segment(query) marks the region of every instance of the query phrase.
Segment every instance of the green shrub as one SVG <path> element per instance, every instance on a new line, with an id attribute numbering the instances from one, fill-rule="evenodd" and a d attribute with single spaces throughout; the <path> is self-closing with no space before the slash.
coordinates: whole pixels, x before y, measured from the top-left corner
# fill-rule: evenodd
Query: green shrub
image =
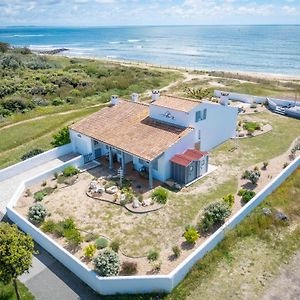
<path id="1" fill-rule="evenodd" d="M 43 222 L 47 214 L 47 209 L 41 204 L 34 204 L 33 206 L 29 207 L 28 214 L 28 218 L 32 223 L 39 224 Z"/>
<path id="2" fill-rule="evenodd" d="M 223 201 L 230 207 L 232 207 L 234 203 L 235 199 L 233 194 L 229 194 L 223 197 Z"/>
<path id="3" fill-rule="evenodd" d="M 62 236 L 67 239 L 68 243 L 72 246 L 76 246 L 80 244 L 82 241 L 83 240 L 79 230 L 78 229 L 73 219 L 72 218 L 68 218 L 64 220 L 57 223 L 56 224 L 53 232 L 59 236 Z"/>
<path id="4" fill-rule="evenodd" d="M 217 201 L 210 204 L 204 208 L 204 212 L 202 220 L 200 226 L 204 231 L 208 231 L 211 230 L 214 225 L 217 225 L 224 222 L 226 218 L 230 216 L 231 212 L 231 210 L 227 203 L 226 203 L 222 201 Z"/>
<path id="5" fill-rule="evenodd" d="M 68 127 L 64 127 L 57 133 L 53 135 L 53 142 L 52 140 L 51 144 L 56 147 L 61 146 L 67 144 L 71 142 L 70 138 L 69 131 Z"/>
<path id="6" fill-rule="evenodd" d="M 156 273 L 160 271 L 161 269 L 162 262 L 160 261 L 153 261 L 155 262 L 151 262 L 152 267 L 152 271 Z"/>
<path id="7" fill-rule="evenodd" d="M 44 197 L 44 196 L 48 195 L 42 191 L 39 191 L 34 193 L 34 197 L 35 201 L 42 201 Z"/>
<path id="8" fill-rule="evenodd" d="M 113 240 L 110 244 L 111 249 L 117 253 L 119 251 L 120 245 L 121 244 L 119 240 L 115 239 L 117 240 Z"/>
<path id="9" fill-rule="evenodd" d="M 238 195 L 242 197 L 243 202 L 247 203 L 248 202 L 257 194 L 253 191 L 244 189 L 240 189 L 238 193 Z"/>
<path id="10" fill-rule="evenodd" d="M 149 262 L 155 261 L 159 258 L 159 254 L 156 250 L 153 250 L 149 251 L 149 252 L 147 256 L 147 258 Z"/>
<path id="11" fill-rule="evenodd" d="M 79 173 L 79 171 L 76 167 L 72 166 L 67 166 L 63 171 L 63 176 L 68 177 L 73 176 Z"/>
<path id="12" fill-rule="evenodd" d="M 261 128 L 260 124 L 256 122 L 246 122 L 243 124 L 243 128 L 249 132 L 250 133 L 252 133 L 257 130 L 260 130 Z"/>
<path id="13" fill-rule="evenodd" d="M 53 233 L 55 229 L 56 223 L 52 220 L 47 220 L 49 221 L 45 221 L 41 226 L 41 230 L 44 232 Z"/>
<path id="14" fill-rule="evenodd" d="M 180 248 L 176 245 L 177 246 L 173 246 L 172 249 L 174 256 L 177 258 L 180 256 L 181 252 Z"/>
<path id="15" fill-rule="evenodd" d="M 93 257 L 97 249 L 95 245 L 94 244 L 91 244 L 87 245 L 83 250 L 85 258 L 86 257 L 90 259 Z"/>
<path id="16" fill-rule="evenodd" d="M 97 248 L 98 249 L 103 249 L 107 247 L 108 245 L 108 241 L 104 238 L 98 238 L 97 240 L 96 238 L 95 245 Z"/>
<path id="17" fill-rule="evenodd" d="M 105 277 L 114 276 L 118 275 L 120 267 L 120 263 L 119 259 L 118 254 L 114 251 L 107 249 L 97 255 L 97 256 L 93 261 L 94 266 L 95 270 L 100 276 Z"/>
<path id="18" fill-rule="evenodd" d="M 124 275 L 133 275 L 137 273 L 137 264 L 138 263 L 129 261 L 125 261 L 122 263 L 121 270 L 121 274 Z"/>
<path id="19" fill-rule="evenodd" d="M 184 233 L 184 235 L 183 235 L 187 243 L 192 244 L 194 244 L 196 241 L 200 236 L 198 232 L 195 228 L 191 226 L 191 227 L 188 228 Z"/>
<path id="20" fill-rule="evenodd" d="M 29 151 L 22 156 L 21 159 L 22 160 L 24 161 L 25 160 L 35 156 L 44 152 L 44 150 L 37 148 L 34 149 Z"/>
<path id="21" fill-rule="evenodd" d="M 249 171 L 249 170 L 244 171 L 243 176 L 242 174 L 242 179 L 246 179 L 250 181 L 251 183 L 255 185 L 258 181 L 261 175 L 258 169 L 259 168 L 252 170 Z"/>
<path id="22" fill-rule="evenodd" d="M 58 106 L 64 104 L 64 101 L 63 100 L 59 98 L 56 98 L 52 100 L 51 104 L 55 106 Z"/>
<path id="23" fill-rule="evenodd" d="M 161 187 L 159 187 L 155 189 L 152 193 L 151 198 L 155 201 L 161 204 L 166 204 L 168 197 L 168 191 L 165 189 Z"/>

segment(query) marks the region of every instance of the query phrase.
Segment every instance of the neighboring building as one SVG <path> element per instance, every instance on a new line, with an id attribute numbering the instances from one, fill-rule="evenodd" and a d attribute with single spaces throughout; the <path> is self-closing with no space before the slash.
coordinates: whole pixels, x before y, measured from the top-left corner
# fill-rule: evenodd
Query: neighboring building
<path id="1" fill-rule="evenodd" d="M 227 140 L 235 136 L 238 111 L 235 108 L 206 101 L 201 101 L 171 96 L 161 96 L 156 90 L 152 94 L 152 102 L 148 104 L 138 102 L 138 94 L 132 94 L 132 101 L 120 99 L 116 96 L 112 96 L 110 107 L 104 108 L 70 127 L 70 135 L 74 151 L 86 156 L 87 161 L 102 156 L 108 156 L 111 169 L 114 159 L 118 160 L 125 172 L 127 164 L 132 164 L 136 170 L 146 169 L 149 175 L 149 184 L 152 188 L 152 178 L 165 181 L 171 178 L 182 184 L 186 184 L 205 173 L 208 166 L 208 151 Z"/>

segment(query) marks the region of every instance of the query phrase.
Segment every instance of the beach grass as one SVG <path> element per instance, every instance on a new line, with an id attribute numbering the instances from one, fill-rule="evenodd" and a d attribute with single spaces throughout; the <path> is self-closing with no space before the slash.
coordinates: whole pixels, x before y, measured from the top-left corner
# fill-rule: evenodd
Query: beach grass
<path id="1" fill-rule="evenodd" d="M 47 150 L 53 147 L 51 144 L 53 134 L 61 128 L 69 124 L 98 110 L 99 110 L 98 106 L 92 108 L 88 108 L 73 112 L 69 114 L 57 116 L 50 116 L 44 119 L 29 122 L 0 130 L 1 134 L 0 147 L 1 151 L 0 156 L 0 167 L 6 167 L 21 160 L 21 156 L 30 150 L 36 148 L 40 148 L 44 150 Z"/>

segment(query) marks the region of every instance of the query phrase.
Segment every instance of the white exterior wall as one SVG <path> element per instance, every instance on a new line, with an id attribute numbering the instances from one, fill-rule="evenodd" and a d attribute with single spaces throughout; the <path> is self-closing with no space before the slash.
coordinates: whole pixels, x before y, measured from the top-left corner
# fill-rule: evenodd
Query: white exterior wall
<path id="1" fill-rule="evenodd" d="M 262 190 L 204 242 L 179 265 L 173 271 L 167 275 L 124 276 L 114 277 L 99 277 L 94 271 L 90 269 L 78 259 L 32 224 L 17 212 L 13 207 L 29 182 L 23 182 L 20 186 L 16 187 L 16 191 L 9 203 L 7 207 L 7 216 L 25 232 L 31 235 L 36 242 L 38 243 L 76 275 L 93 289 L 101 294 L 108 295 L 127 293 L 132 294 L 158 292 L 170 292 L 187 274 L 195 263 L 202 258 L 205 254 L 213 249 L 224 237 L 226 233 L 237 225 L 258 205 L 288 177 L 300 164 L 300 156 L 295 161 L 286 168 Z M 44 178 L 42 173 L 40 179 Z"/>
<path id="2" fill-rule="evenodd" d="M 190 126 L 195 128 L 195 137 L 194 143 L 199 142 L 199 130 L 201 131 L 200 148 L 201 151 L 208 151 L 214 148 L 220 144 L 231 138 L 235 136 L 238 114 L 238 109 L 233 107 L 210 103 L 205 102 L 199 107 L 193 110 L 190 114 Z M 195 117 L 196 111 L 207 109 L 206 119 L 195 122 Z"/>
<path id="3" fill-rule="evenodd" d="M 238 101 L 246 103 L 256 103 L 260 104 L 265 103 L 269 100 L 273 101 L 276 105 L 285 106 L 291 105 L 292 106 L 300 106 L 300 101 L 296 102 L 291 100 L 287 100 L 269 97 L 258 96 L 246 94 L 244 94 L 229 92 L 229 99 L 234 101 Z M 223 92 L 219 90 L 215 90 L 214 93 L 215 96 L 220 98 Z"/>
<path id="4" fill-rule="evenodd" d="M 94 153 L 94 148 L 93 141 L 90 137 L 86 136 L 85 135 L 72 130 L 70 130 L 70 136 L 73 149 L 74 152 L 84 155 L 91 153 Z"/>
<path id="5" fill-rule="evenodd" d="M 0 181 L 5 180 L 18 174 L 22 173 L 31 169 L 35 167 L 50 161 L 54 159 L 72 152 L 72 145 L 71 143 L 57 148 L 55 148 L 35 156 L 19 163 L 13 165 L 4 169 L 0 170 Z"/>
<path id="6" fill-rule="evenodd" d="M 171 177 L 171 166 L 170 159 L 176 154 L 182 153 L 183 152 L 188 149 L 194 149 L 194 130 L 188 134 L 184 137 L 182 138 L 165 152 L 160 158 L 158 162 L 158 168 L 159 172 L 154 170 L 153 171 L 153 176 L 159 180 L 161 181 L 165 181 Z"/>
<path id="7" fill-rule="evenodd" d="M 184 127 L 188 127 L 189 126 L 190 114 L 186 112 L 179 111 L 171 109 L 158 106 L 156 106 L 155 103 L 149 105 L 149 114 L 151 118 L 162 121 L 163 122 L 169 123 L 177 125 Z M 174 119 L 165 117 L 167 116 L 165 114 L 169 112 L 174 118 Z"/>

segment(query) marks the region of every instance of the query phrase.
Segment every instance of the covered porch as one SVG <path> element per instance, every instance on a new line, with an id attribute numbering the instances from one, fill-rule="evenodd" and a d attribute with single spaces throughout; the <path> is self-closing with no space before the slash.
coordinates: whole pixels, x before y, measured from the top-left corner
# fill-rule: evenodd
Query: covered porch
<path id="1" fill-rule="evenodd" d="M 156 186 L 159 186 L 159 181 L 154 180 L 153 175 L 153 169 L 152 162 L 143 159 L 136 156 L 125 151 L 104 143 L 96 140 L 92 138 L 93 150 L 93 154 L 92 156 L 104 166 L 106 166 L 113 174 L 118 175 L 125 179 L 125 178 L 139 182 L 136 184 L 143 187 L 147 186 L 148 189 L 152 189 Z"/>

